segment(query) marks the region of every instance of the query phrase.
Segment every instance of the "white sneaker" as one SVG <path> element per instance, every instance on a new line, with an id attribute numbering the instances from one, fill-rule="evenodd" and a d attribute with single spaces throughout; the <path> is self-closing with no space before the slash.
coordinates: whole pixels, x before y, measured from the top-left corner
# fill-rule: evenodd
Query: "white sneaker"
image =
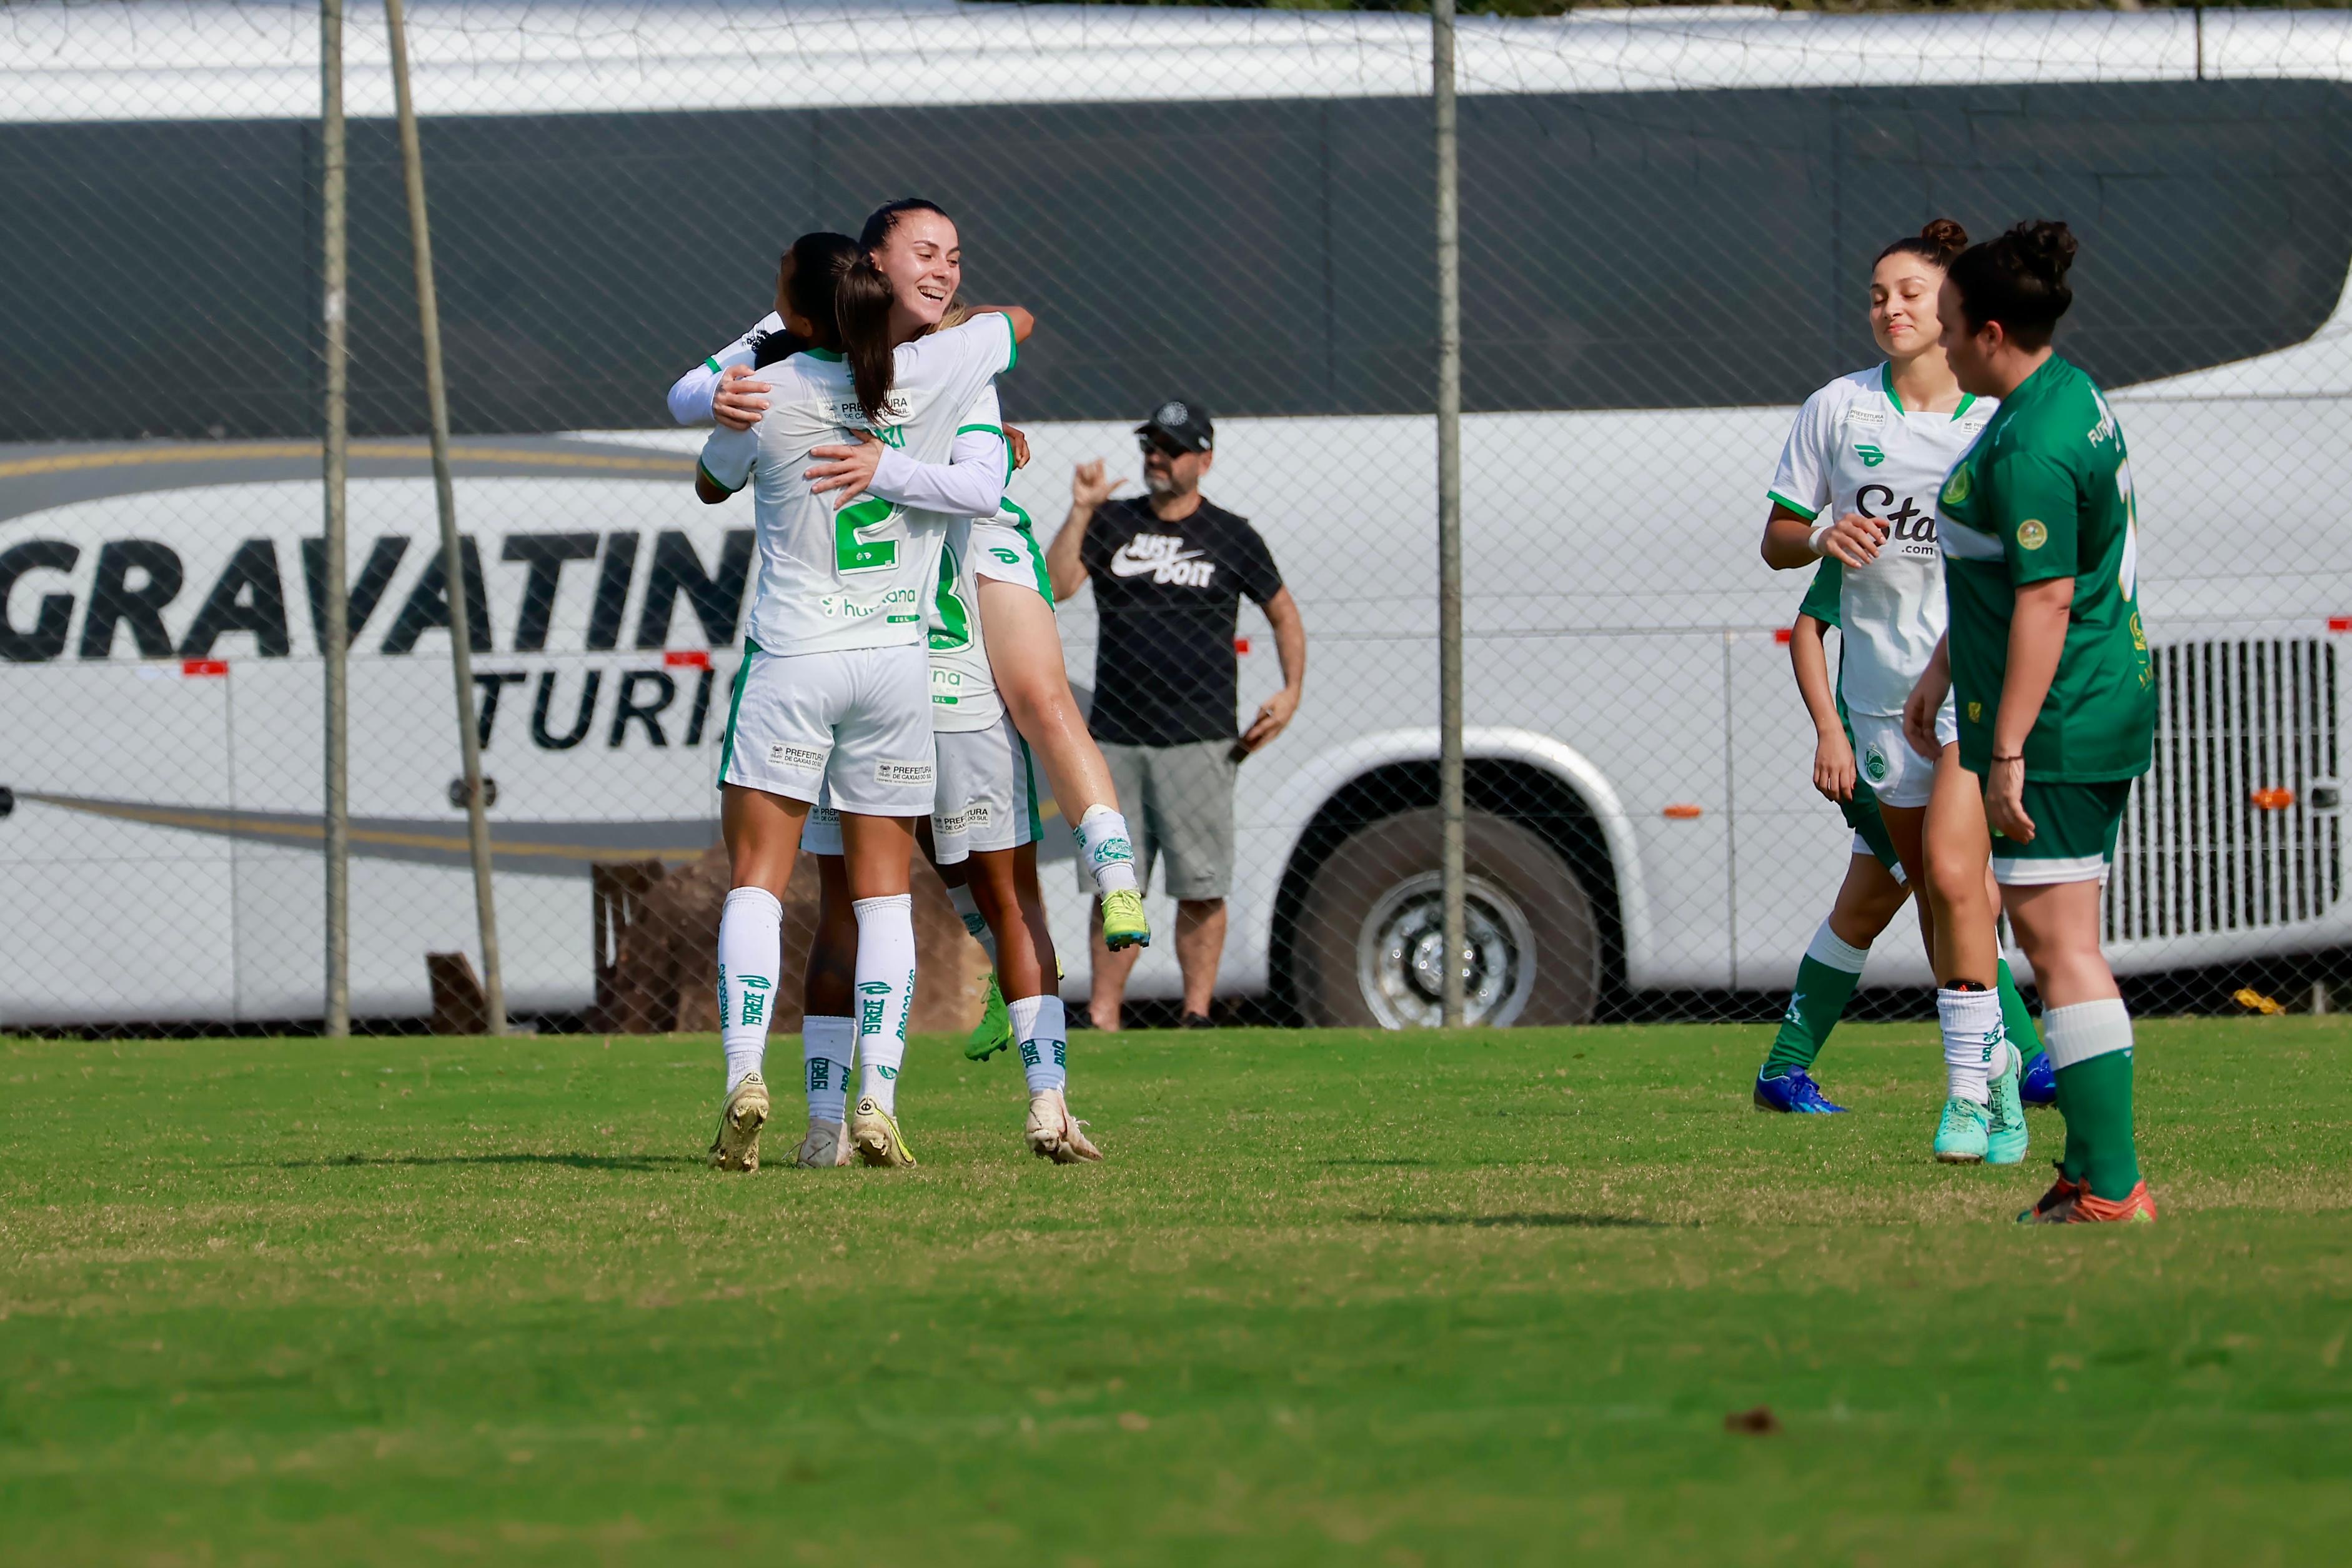
<path id="1" fill-rule="evenodd" d="M 868 1166 L 911 1167 L 919 1163 L 907 1145 L 895 1117 L 871 1098 L 860 1098 L 847 1125 L 851 1141 L 859 1158 Z"/>
<path id="2" fill-rule="evenodd" d="M 830 1168 L 846 1166 L 851 1163 L 851 1150 L 845 1123 L 812 1119 L 805 1137 L 795 1154 L 793 1163 L 803 1168 Z"/>
<path id="3" fill-rule="evenodd" d="M 1057 1163 L 1099 1162 L 1105 1157 L 1081 1131 L 1085 1124 L 1071 1116 L 1063 1089 L 1050 1089 L 1032 1094 L 1025 1131 L 1026 1141 L 1034 1154 Z"/>
<path id="4" fill-rule="evenodd" d="M 770 1111 L 770 1100 L 761 1076 L 756 1071 L 746 1076 L 726 1098 L 709 1154 L 711 1165 L 716 1169 L 751 1172 L 758 1170 L 760 1136 Z"/>

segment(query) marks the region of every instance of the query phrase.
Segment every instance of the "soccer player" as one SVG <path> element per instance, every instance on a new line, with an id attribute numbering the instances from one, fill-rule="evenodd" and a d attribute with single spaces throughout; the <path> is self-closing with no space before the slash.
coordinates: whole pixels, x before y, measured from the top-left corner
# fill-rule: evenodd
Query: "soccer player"
<path id="1" fill-rule="evenodd" d="M 1960 870 L 1988 854 L 2016 934 L 2034 971 L 2066 1138 L 2055 1184 L 2021 1219 L 2048 1223 L 2153 1221 L 2157 1211 L 2137 1165 L 2133 1123 L 2132 1024 L 2100 946 L 2101 893 L 2133 781 L 2151 766 L 2156 703 L 2151 659 L 2137 602 L 2137 504 L 2123 432 L 2097 386 L 2050 347 L 2054 326 L 2072 303 L 2067 278 L 2077 243 L 2063 222 L 2027 222 L 1958 256 L 1941 288 L 1942 340 L 1954 374 L 1972 395 L 2000 399 L 2000 410 L 1941 487 L 1939 506 L 1950 603 L 1949 631 L 1906 706 L 1906 731 L 1924 750 L 1937 709 L 1957 699 L 1958 777 L 1940 773 L 1928 816 L 1930 893 L 1955 936 L 1938 970 L 1947 1038 L 2000 1040 L 2000 1018 L 1981 995 L 1991 963 L 1980 880 Z"/>
<path id="2" fill-rule="evenodd" d="M 1021 734 L 1034 747 L 1102 903 L 1104 942 L 1112 951 L 1150 944 L 1150 930 L 1135 873 L 1132 842 L 1105 763 L 1071 694 L 1043 558 L 1028 518 L 1016 505 L 1004 508 L 1013 528 L 979 561 L 977 597 L 996 689 Z M 771 317 L 681 377 L 667 395 L 672 416 L 684 425 L 712 419 L 730 429 L 748 429 L 761 418 L 772 388 L 751 373 L 766 363 L 781 318 Z M 887 243 L 899 213 L 937 212 L 928 202 L 909 201 L 885 205 L 867 223 Z"/>
<path id="3" fill-rule="evenodd" d="M 1772 487 L 1761 554 L 1775 569 L 1820 566 L 1815 593 L 1834 592 L 1842 650 L 1834 700 L 1827 689 L 1820 628 L 1833 620 L 1811 595 L 1792 642 L 1792 662 L 1817 730 L 1815 786 L 1843 807 L 1857 831 L 1857 849 L 1840 903 L 1817 931 L 1799 972 L 1788 1014 L 1751 1091 L 1759 1110 L 1836 1113 L 1810 1075 L 1811 1065 L 1856 986 L 1871 943 L 1901 900 L 1868 862 L 1874 837 L 1891 853 L 1911 888 L 1924 885 L 1923 823 L 1934 770 L 1904 742 L 1903 708 L 1943 631 L 1944 604 L 1933 501 L 1943 475 L 1990 416 L 1991 407 L 1960 390 L 1943 357 L 1936 303 L 1947 266 L 1968 240 L 1958 224 L 1940 218 L 1884 248 L 1874 264 L 1869 290 L 1871 331 L 1887 360 L 1831 382 L 1806 400 L 1785 447 Z M 2026 1131 L 2016 1071 L 2003 1081 L 2005 1116 L 1991 1159 L 2013 1163 L 2025 1154 Z M 2032 1018 L 2002 963 L 2000 996 L 2028 1040 Z M 1938 937 L 1934 919 L 1924 903 L 1917 908 L 1923 940 L 1932 956 Z M 1948 743 L 1952 736 L 1948 711 L 1938 718 Z"/>
<path id="4" fill-rule="evenodd" d="M 1062 1003 L 1052 988 L 1059 977 L 1034 865 L 1039 822 L 1033 760 L 994 692 L 971 562 L 992 552 L 1015 563 L 1021 555 L 997 535 L 1013 532 L 1018 524 L 967 521 L 950 526 L 928 605 L 937 795 L 927 847 L 969 930 L 992 960 L 991 1005 L 1003 1019 L 1003 1033 L 991 1035 L 986 1019 L 966 1053 L 979 1060 L 1005 1045 L 1017 1044 L 1030 1096 L 1025 1138 L 1034 1153 L 1062 1164 L 1102 1158 L 1067 1107 L 1066 1026 Z M 848 1163 L 840 1123 L 851 1034 L 856 926 L 844 918 L 848 905 L 839 816 L 823 803 L 811 813 L 802 845 L 818 858 L 822 893 L 804 996 L 803 1035 L 811 1123 L 795 1163 L 818 1167 Z M 997 489 L 1026 457 L 1012 433 L 1001 429 L 993 391 L 985 393 L 958 434 L 954 470 L 980 453 L 997 468 Z M 936 484 L 940 470 L 922 470 L 909 494 L 905 479 L 886 460 L 867 493 L 939 510 L 976 498 Z M 897 1147 L 911 1165 L 902 1131 Z"/>
<path id="5" fill-rule="evenodd" d="M 796 240 L 783 289 L 786 326 L 812 346 L 770 371 L 776 404 L 751 431 L 715 430 L 704 445 L 696 489 L 709 502 L 753 484 L 760 572 L 722 749 L 719 779 L 732 880 L 719 931 L 719 1001 L 730 1084 L 711 1155 L 720 1168 L 754 1170 L 769 1101 L 760 1075 L 778 967 L 782 906 L 806 814 L 822 791 L 841 809 L 858 938 L 860 1099 L 848 1134 L 869 1163 L 900 1163 L 894 1097 L 916 967 L 908 877 L 915 819 L 929 815 L 935 792 L 920 600 L 949 517 L 909 510 L 877 498 L 836 508 L 840 476 L 810 467 L 845 428 L 873 431 L 912 461 L 938 466 L 950 455 L 961 416 L 996 375 L 1011 368 L 1033 321 L 1020 309 L 985 311 L 961 327 L 925 335 L 943 313 L 960 270 L 955 226 L 933 209 L 903 224 L 903 242 L 877 254 L 838 234 Z"/>

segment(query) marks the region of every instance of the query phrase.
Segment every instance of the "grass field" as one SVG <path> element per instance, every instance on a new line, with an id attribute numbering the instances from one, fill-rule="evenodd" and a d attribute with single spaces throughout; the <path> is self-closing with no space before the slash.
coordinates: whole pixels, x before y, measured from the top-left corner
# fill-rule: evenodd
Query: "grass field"
<path id="1" fill-rule="evenodd" d="M 0 1558 L 14 1563 L 753 1562 L 831 1563 L 2303 1563 L 2337 1559 L 2352 1516 L 2352 1024 L 2277 1020 L 2144 1024 L 2138 1054 L 2143 1155 L 2165 1217 L 2156 1228 L 2047 1230 L 2006 1223 L 2044 1184 L 2055 1116 L 2033 1112 L 2037 1152 L 2024 1171 L 1941 1170 L 1925 1158 L 1941 1075 L 1929 1025 L 1850 1027 L 1833 1042 L 1822 1077 L 1857 1115 L 1773 1120 L 1748 1111 L 1744 1084 L 1769 1031 L 1726 1026 L 1400 1037 L 1244 1032 L 1077 1037 L 1076 1096 L 1112 1163 L 1056 1170 L 1021 1151 L 1019 1072 L 919 1041 L 905 1095 L 921 1171 L 715 1173 L 703 1167 L 718 1051 L 701 1038 L 0 1044 Z M 1763 1405 L 1780 1431 L 1731 1433 L 1725 1415 Z"/>

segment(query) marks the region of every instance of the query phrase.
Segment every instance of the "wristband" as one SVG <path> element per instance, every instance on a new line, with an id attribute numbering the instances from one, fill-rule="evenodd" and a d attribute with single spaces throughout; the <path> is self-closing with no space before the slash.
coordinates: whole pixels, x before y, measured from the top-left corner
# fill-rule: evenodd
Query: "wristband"
<path id="1" fill-rule="evenodd" d="M 2024 760 L 2022 752 L 2005 755 L 2000 754 L 1993 754 L 1990 759 L 1993 763 L 2017 763 L 2021 764 Z"/>
<path id="2" fill-rule="evenodd" d="M 1818 557 L 1824 556 L 1826 552 L 1823 546 L 1824 537 L 1836 527 L 1833 520 L 1817 525 L 1808 533 L 1808 548 Z"/>

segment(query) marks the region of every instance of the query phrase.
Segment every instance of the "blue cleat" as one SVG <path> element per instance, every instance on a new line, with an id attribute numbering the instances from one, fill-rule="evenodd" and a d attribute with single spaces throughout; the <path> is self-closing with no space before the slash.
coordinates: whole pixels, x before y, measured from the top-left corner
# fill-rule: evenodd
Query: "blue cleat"
<path id="1" fill-rule="evenodd" d="M 2042 1107 L 2053 1106 L 2055 1101 L 2055 1076 L 2048 1056 L 2046 1051 L 2036 1054 L 2025 1068 L 2020 1082 L 2019 1094 L 2024 1104 Z"/>
<path id="2" fill-rule="evenodd" d="M 1804 1068 L 1792 1068 L 1782 1076 L 1767 1078 L 1759 1071 L 1753 1089 L 1753 1105 L 1759 1110 L 1780 1113 L 1843 1113 L 1847 1109 L 1829 1101 Z"/>

